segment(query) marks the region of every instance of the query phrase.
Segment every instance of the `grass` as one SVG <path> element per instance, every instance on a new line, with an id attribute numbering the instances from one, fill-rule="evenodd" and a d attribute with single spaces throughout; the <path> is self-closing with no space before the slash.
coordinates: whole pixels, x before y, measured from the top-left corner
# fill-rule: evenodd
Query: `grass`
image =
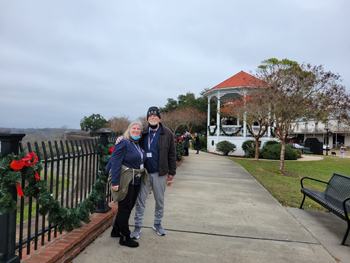
<path id="1" fill-rule="evenodd" d="M 29 203 L 28 205 L 29 200 L 26 196 L 25 198 L 26 198 L 23 213 L 23 221 L 24 221 L 28 220 L 29 212 Z M 19 224 L 20 222 L 20 201 L 17 201 L 18 206 L 17 207 L 17 212 L 16 223 Z M 31 214 L 31 216 L 34 216 L 36 213 L 36 203 L 34 198 L 33 198 Z M 58 195 L 62 194 L 61 193 L 62 182 L 62 178 L 60 176 L 59 180 Z M 54 198 L 56 194 L 56 176 L 54 176 L 53 193 Z M 48 188 L 49 188 L 50 182 L 50 178 L 49 176 L 47 183 Z M 65 188 L 67 184 L 67 179 L 65 179 L 64 182 Z"/>
<path id="2" fill-rule="evenodd" d="M 228 158 L 243 166 L 244 168 L 284 206 L 291 207 L 299 207 L 303 196 L 300 191 L 301 187 L 300 182 L 301 178 L 306 176 L 324 181 L 328 181 L 332 176 L 334 172 L 350 176 L 349 168 L 350 166 L 350 158 L 340 159 L 339 156 L 335 157 L 329 156 L 323 156 L 324 159 L 319 161 L 285 161 L 285 172 L 281 173 L 279 170 L 279 161 L 265 160 L 254 161 L 253 159 L 233 158 Z M 325 210 L 324 208 L 315 202 L 306 197 L 303 208 L 317 210 Z M 321 183 L 310 182 L 310 180 L 304 180 L 304 187 L 322 191 L 325 189 L 325 185 Z"/>

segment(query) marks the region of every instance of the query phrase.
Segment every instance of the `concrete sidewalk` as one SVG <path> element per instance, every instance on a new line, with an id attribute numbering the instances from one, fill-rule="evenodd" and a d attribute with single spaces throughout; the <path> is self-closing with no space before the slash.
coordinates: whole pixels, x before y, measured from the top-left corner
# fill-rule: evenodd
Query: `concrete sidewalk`
<path id="1" fill-rule="evenodd" d="M 345 222 L 329 213 L 326 214 L 333 226 L 337 225 L 337 232 L 333 234 L 330 228 L 319 227 L 321 223 L 318 217 L 326 213 L 319 211 L 308 211 L 296 209 L 287 209 L 283 207 L 240 165 L 224 157 L 201 152 L 197 155 L 194 151 L 190 151 L 190 156 L 185 158 L 178 170 L 172 185 L 167 187 L 165 201 L 165 213 L 162 225 L 167 230 L 167 236 L 159 237 L 152 228 L 153 224 L 154 201 L 151 193 L 147 201 L 144 223 L 137 248 L 119 246 L 118 239 L 110 238 L 110 228 L 105 233 L 73 260 L 74 263 L 105 262 L 270 262 L 305 262 L 326 263 L 336 262 L 333 256 L 338 258 L 343 262 L 350 262 L 350 252 L 349 247 L 339 245 L 346 227 Z M 328 248 L 324 246 L 315 234 L 321 231 L 324 238 L 331 234 L 334 241 L 329 241 Z M 318 226 L 314 227 L 313 221 L 316 217 Z M 134 223 L 132 214 L 130 224 Z M 332 245 L 336 249 L 333 255 Z M 306 228 L 311 225 L 312 230 Z"/>

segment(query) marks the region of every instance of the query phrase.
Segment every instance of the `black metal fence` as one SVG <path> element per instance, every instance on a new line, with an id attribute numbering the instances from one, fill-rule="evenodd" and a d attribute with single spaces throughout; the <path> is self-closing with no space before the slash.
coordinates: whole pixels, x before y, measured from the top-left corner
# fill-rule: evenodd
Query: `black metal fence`
<path id="1" fill-rule="evenodd" d="M 100 138 L 95 138 L 72 140 L 40 142 L 23 144 L 19 141 L 24 138 L 15 134 L 0 135 L 1 145 L 1 154 L 4 156 L 12 152 L 16 154 L 23 151 L 35 153 L 40 161 L 43 163 L 43 169 L 39 178 L 46 181 L 49 189 L 54 198 L 59 201 L 61 206 L 65 206 L 71 208 L 75 208 L 83 200 L 87 198 L 99 173 L 100 145 L 107 145 L 109 141 L 114 141 L 119 134 L 112 134 L 107 131 L 103 131 L 98 134 Z M 22 257 L 22 251 L 25 247 L 28 255 L 33 244 L 35 249 L 37 249 L 38 244 L 44 245 L 45 240 L 49 241 L 53 238 L 57 237 L 57 226 L 48 223 L 47 217 L 39 215 L 39 206 L 34 198 L 30 197 L 28 198 L 18 197 L 15 189 L 13 189 L 12 196 L 17 202 L 17 210 L 12 214 L 5 214 L 0 216 L 0 231 L 1 235 L 0 246 L 0 262 L 18 262 Z M 97 212 L 105 212 L 109 210 L 108 203 L 111 199 L 109 186 L 105 188 L 106 200 L 102 204 L 98 204 L 97 208 Z M 22 186 L 26 182 L 22 180 Z M 13 141 L 13 137 L 18 138 Z M 2 234 L 6 232 L 6 236 Z"/>

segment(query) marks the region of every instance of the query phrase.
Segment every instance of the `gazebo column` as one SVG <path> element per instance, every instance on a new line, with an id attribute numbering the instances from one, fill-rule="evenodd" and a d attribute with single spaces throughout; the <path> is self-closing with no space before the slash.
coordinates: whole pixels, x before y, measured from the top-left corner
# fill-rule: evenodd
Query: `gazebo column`
<path id="1" fill-rule="evenodd" d="M 246 126 L 246 113 L 244 113 L 243 122 L 243 135 L 245 139 L 247 135 Z M 246 91 L 244 91 L 244 101 L 246 101 Z"/>
<path id="2" fill-rule="evenodd" d="M 217 94 L 217 142 L 219 142 L 220 130 L 220 122 L 221 124 L 220 115 L 220 91 L 218 91 Z"/>
<path id="3" fill-rule="evenodd" d="M 210 97 L 208 97 L 208 106 L 207 121 L 207 126 L 209 127 L 208 134 L 209 136 L 210 128 Z"/>

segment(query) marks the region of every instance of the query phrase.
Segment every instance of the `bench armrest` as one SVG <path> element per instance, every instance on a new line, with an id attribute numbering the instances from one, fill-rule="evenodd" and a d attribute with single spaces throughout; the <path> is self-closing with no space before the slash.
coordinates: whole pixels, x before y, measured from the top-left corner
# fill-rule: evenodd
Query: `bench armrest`
<path id="1" fill-rule="evenodd" d="M 304 179 L 308 179 L 319 182 L 324 183 L 328 185 L 328 182 L 323 181 L 316 179 L 308 177 L 303 177 L 300 182 L 301 184 L 301 188 L 305 188 L 303 186 L 303 181 Z"/>

